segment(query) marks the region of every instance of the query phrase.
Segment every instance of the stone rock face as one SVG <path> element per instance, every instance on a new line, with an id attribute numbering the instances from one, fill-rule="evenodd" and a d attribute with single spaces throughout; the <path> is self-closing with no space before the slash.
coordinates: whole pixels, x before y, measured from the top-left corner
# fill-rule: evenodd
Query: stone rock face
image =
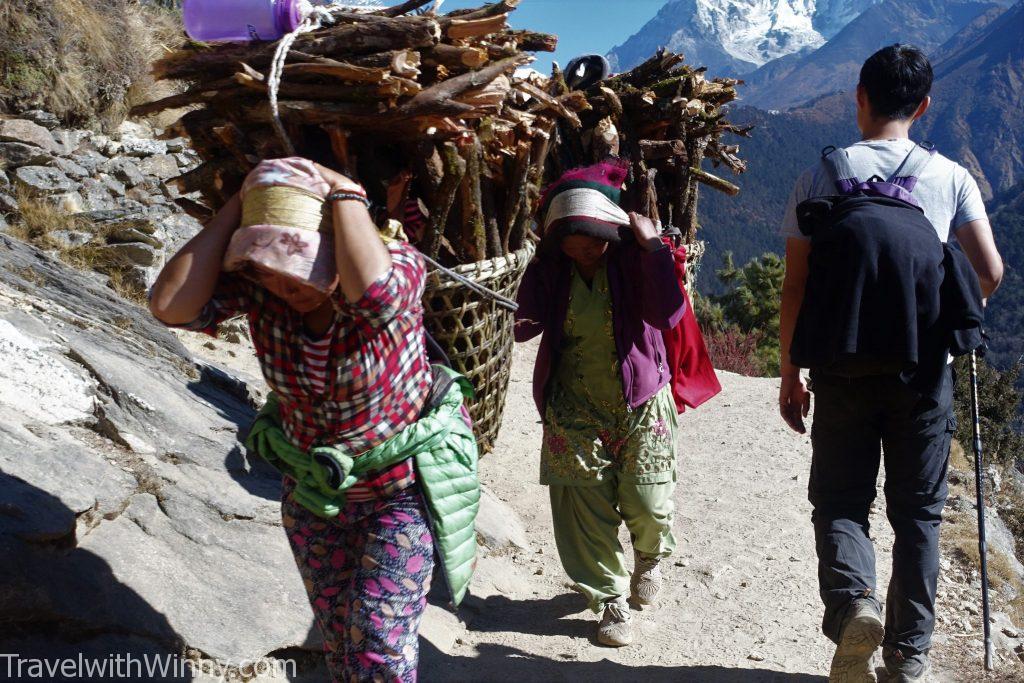
<path id="1" fill-rule="evenodd" d="M 90 176 L 91 172 L 83 166 L 70 159 L 59 157 L 53 160 L 52 165 L 73 180 L 82 180 Z"/>
<path id="2" fill-rule="evenodd" d="M 145 267 L 153 266 L 158 260 L 158 250 L 149 244 L 138 242 L 127 242 L 110 244 L 102 248 L 104 252 L 118 259 L 137 265 Z"/>
<path id="3" fill-rule="evenodd" d="M 251 661 L 282 650 L 318 648 L 306 595 L 279 522 L 279 475 L 262 462 L 248 459 L 237 439 L 255 413 L 245 381 L 191 359 L 177 339 L 142 310 L 123 301 L 90 276 L 74 271 L 19 241 L 0 234 L 0 391 L 0 604 L 0 620 L 5 626 L 5 647 L 24 656 L 45 656 L 71 648 L 97 658 L 125 650 L 175 654 L 188 647 L 222 662 Z"/>
<path id="4" fill-rule="evenodd" d="M 37 124 L 50 130 L 57 128 L 60 124 L 60 120 L 55 114 L 41 110 L 30 110 L 22 114 L 23 117 Z"/>
<path id="5" fill-rule="evenodd" d="M 4 190 L 0 190 L 0 213 L 15 213 L 18 209 L 18 204 L 16 198 L 8 191 Z"/>
<path id="6" fill-rule="evenodd" d="M 15 183 L 23 187 L 33 194 L 42 195 L 71 192 L 77 190 L 77 185 L 58 169 L 41 166 L 23 166 L 16 169 L 13 174 Z"/>
<path id="7" fill-rule="evenodd" d="M 9 142 L 0 142 L 0 169 L 11 169 L 27 165 L 44 165 L 52 160 L 50 154 L 37 146 L 20 142 L 7 141 Z"/>
<path id="8" fill-rule="evenodd" d="M 136 157 L 146 157 L 154 155 L 161 155 L 167 153 L 167 146 L 163 141 L 133 137 L 124 137 L 120 140 L 121 146 L 120 153 Z"/>
<path id="9" fill-rule="evenodd" d="M 89 135 L 87 131 L 71 130 L 53 130 L 52 133 L 55 144 L 55 152 L 63 156 L 68 156 L 75 152 L 81 144 Z"/>
<path id="10" fill-rule="evenodd" d="M 93 236 L 91 233 L 71 230 L 56 230 L 49 233 L 51 237 L 67 247 L 71 247 L 80 246 L 85 244 L 92 240 Z"/>
<path id="11" fill-rule="evenodd" d="M 55 151 L 55 142 L 51 133 L 45 128 L 31 121 L 23 119 L 2 119 L 0 123 L 0 141 L 13 141 L 35 146 L 47 152 Z"/>
<path id="12" fill-rule="evenodd" d="M 143 160 L 139 163 L 140 170 L 145 174 L 153 176 L 163 180 L 179 175 L 179 170 L 177 162 L 173 156 L 166 154 L 159 154 Z"/>
<path id="13" fill-rule="evenodd" d="M 190 239 L 202 229 L 202 224 L 196 219 L 186 214 L 173 214 L 168 216 L 161 221 L 161 227 L 165 237 L 164 241 L 168 255 L 173 255 Z"/>
<path id="14" fill-rule="evenodd" d="M 144 183 L 145 178 L 136 163 L 126 158 L 114 158 L 100 166 L 100 170 L 127 184 L 130 188 Z"/>
<path id="15" fill-rule="evenodd" d="M 529 545 L 525 528 L 520 518 L 512 508 L 497 497 L 488 489 L 484 487 L 481 492 L 481 498 L 476 527 L 477 535 L 481 545 L 490 550 L 499 550 L 511 546 L 524 550 L 529 550 Z"/>
<path id="16" fill-rule="evenodd" d="M 114 208 L 113 200 L 110 192 L 106 185 L 100 180 L 92 178 L 87 178 L 82 180 L 80 194 L 83 198 L 84 211 L 98 211 Z"/>

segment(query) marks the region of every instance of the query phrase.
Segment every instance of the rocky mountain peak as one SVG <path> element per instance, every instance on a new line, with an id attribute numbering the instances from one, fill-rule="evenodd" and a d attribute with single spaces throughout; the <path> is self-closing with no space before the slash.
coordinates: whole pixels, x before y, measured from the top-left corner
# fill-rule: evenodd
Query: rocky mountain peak
<path id="1" fill-rule="evenodd" d="M 613 49 L 608 56 L 618 69 L 630 68 L 661 45 L 683 53 L 693 60 L 707 65 L 713 72 L 740 74 L 751 71 L 772 60 L 819 47 L 868 7 L 880 0 L 675 0 L 667 3 L 651 21 L 622 45 Z"/>

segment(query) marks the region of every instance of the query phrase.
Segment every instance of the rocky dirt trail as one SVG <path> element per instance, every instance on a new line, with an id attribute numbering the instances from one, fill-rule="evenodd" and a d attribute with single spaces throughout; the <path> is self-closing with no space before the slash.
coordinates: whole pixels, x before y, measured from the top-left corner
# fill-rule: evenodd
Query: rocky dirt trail
<path id="1" fill-rule="evenodd" d="M 530 680 L 647 681 L 825 681 L 832 645 L 820 634 L 815 555 L 806 491 L 810 454 L 809 438 L 789 433 L 776 414 L 777 381 L 721 373 L 724 391 L 710 403 L 682 417 L 675 531 L 679 543 L 676 555 L 667 561 L 664 594 L 658 606 L 636 613 L 637 645 L 617 650 L 598 646 L 594 640 L 596 616 L 589 613 L 561 570 L 553 542 L 546 489 L 536 483 L 541 430 L 530 395 L 529 379 L 534 347 L 517 347 L 505 421 L 496 450 L 481 461 L 482 482 L 521 518 L 528 547 L 485 556 L 472 595 L 461 610 L 465 627 L 441 630 L 450 642 L 438 642 L 428 628 L 421 671 L 426 681 Z M 936 638 L 937 680 L 972 681 L 983 679 L 978 652 L 964 650 L 975 638 L 964 626 L 957 607 L 944 606 L 947 617 Z M 888 581 L 892 537 L 881 503 L 876 503 L 873 522 L 881 587 Z M 1022 671 L 1004 642 L 1001 680 L 1021 680 Z M 958 592 L 970 605 L 979 604 L 975 591 L 966 585 L 953 592 L 947 579 L 940 594 Z M 629 556 L 628 536 L 621 538 Z"/>
<path id="2" fill-rule="evenodd" d="M 666 563 L 665 587 L 659 605 L 636 613 L 637 645 L 616 650 L 595 645 L 596 616 L 589 613 L 561 570 L 553 542 L 546 488 L 536 484 L 541 430 L 530 396 L 529 370 L 534 347 L 517 347 L 507 414 L 496 451 L 483 459 L 481 470 L 484 483 L 521 516 L 530 547 L 504 558 L 515 568 L 491 578 L 485 557 L 483 570 L 464 609 L 467 629 L 452 647 L 424 655 L 425 680 L 481 680 L 481 670 L 492 670 L 502 680 L 659 680 L 730 681 L 819 680 L 827 673 L 828 645 L 817 629 L 819 614 L 812 540 L 806 496 L 809 440 L 789 433 L 775 416 L 774 383 L 722 373 L 724 392 L 706 406 L 682 418 L 675 529 L 679 547 Z M 621 539 L 630 554 L 626 533 Z"/>
<path id="3" fill-rule="evenodd" d="M 542 428 L 533 406 L 529 381 L 536 346 L 516 347 L 504 424 L 495 451 L 483 458 L 480 468 L 488 499 L 480 525 L 481 557 L 470 595 L 454 615 L 438 604 L 430 607 L 422 631 L 421 680 L 428 681 L 825 681 L 833 647 L 819 632 L 820 617 L 813 538 L 806 489 L 810 458 L 810 438 L 789 432 L 776 415 L 777 381 L 720 373 L 724 391 L 707 405 L 682 417 L 675 529 L 679 548 L 665 564 L 665 584 L 659 606 L 634 612 L 638 642 L 622 650 L 599 646 L 594 639 L 597 617 L 589 612 L 561 569 L 553 542 L 547 490 L 536 482 Z M 1012 650 L 1021 643 L 995 630 L 1000 651 L 1000 673 L 985 675 L 980 668 L 980 619 L 969 611 L 981 604 L 976 583 L 944 557 L 940 596 L 940 621 L 935 648 L 936 681 L 1023 680 L 1024 670 Z M 881 498 L 873 509 L 872 532 L 875 536 L 880 588 L 888 582 L 892 538 Z M 244 355 L 237 346 L 186 335 L 185 344 L 202 356 L 242 369 Z M 969 499 L 954 495 L 953 505 L 970 508 Z M 631 556 L 625 529 L 620 540 Z"/>

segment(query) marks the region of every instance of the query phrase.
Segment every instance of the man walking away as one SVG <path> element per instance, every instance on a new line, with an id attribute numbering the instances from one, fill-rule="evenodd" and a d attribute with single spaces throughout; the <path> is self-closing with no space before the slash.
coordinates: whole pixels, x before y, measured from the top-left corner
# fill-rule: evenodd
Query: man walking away
<path id="1" fill-rule="evenodd" d="M 821 265 L 822 251 L 809 262 L 813 240 L 800 229 L 812 210 L 804 200 L 836 195 L 844 174 L 848 182 L 840 193 L 862 197 L 876 192 L 877 205 L 869 210 L 896 211 L 918 230 L 905 232 L 891 230 L 901 247 L 875 247 L 908 253 L 882 253 L 880 261 L 910 268 L 919 250 L 933 256 L 938 248 L 946 254 L 946 278 L 951 276 L 949 263 L 966 255 L 972 291 L 987 297 L 996 289 L 1002 276 L 1002 265 L 977 185 L 962 166 L 909 140 L 910 127 L 929 109 L 932 69 L 923 52 L 910 46 L 893 45 L 876 52 L 863 65 L 855 99 L 861 140 L 801 174 L 790 198 L 781 232 L 787 239 L 780 336 L 782 376 L 780 413 L 790 427 L 801 434 L 810 408 L 810 389 L 800 376 L 800 367 L 810 367 L 815 402 L 809 491 L 819 564 L 819 587 L 824 606 L 823 633 L 837 644 L 829 681 L 874 681 L 873 654 L 881 643 L 889 681 L 924 681 L 934 624 L 939 555 L 939 525 L 947 491 L 945 479 L 953 427 L 952 378 L 943 340 L 929 340 L 932 329 L 921 325 L 922 300 L 937 302 L 946 282 L 929 282 L 930 291 L 904 287 L 917 274 L 907 274 L 857 287 L 813 291 L 807 275 Z M 868 519 L 884 450 L 886 511 L 895 533 L 892 576 L 887 592 L 884 626 L 876 587 L 875 560 Z M 927 356 L 938 359 L 928 377 L 923 357 L 906 364 L 906 356 L 850 364 L 857 344 L 899 337 L 908 347 L 942 349 Z M 851 315 L 855 333 L 826 335 L 814 321 L 806 321 L 810 300 L 824 298 Z M 964 255 L 942 248 L 952 232 Z M 893 310 L 908 301 L 917 307 L 897 313 Z M 871 226 L 871 213 L 861 213 L 862 223 Z M 892 318 L 909 324 L 886 325 Z M 830 358 L 825 364 L 804 360 Z M 935 270 L 943 271 L 941 253 Z"/>

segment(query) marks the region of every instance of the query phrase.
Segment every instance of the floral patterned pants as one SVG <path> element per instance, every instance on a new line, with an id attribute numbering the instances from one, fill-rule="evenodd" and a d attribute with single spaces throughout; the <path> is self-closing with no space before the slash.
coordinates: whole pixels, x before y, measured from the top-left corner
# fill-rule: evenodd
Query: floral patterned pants
<path id="1" fill-rule="evenodd" d="M 329 520 L 318 517 L 294 501 L 290 494 L 292 487 L 286 479 L 282 508 L 283 523 L 323 638 L 327 664 L 333 682 L 415 682 L 418 659 L 418 629 L 425 608 L 434 564 L 433 541 L 423 499 L 418 484 L 376 501 L 349 504 L 337 518 Z"/>

